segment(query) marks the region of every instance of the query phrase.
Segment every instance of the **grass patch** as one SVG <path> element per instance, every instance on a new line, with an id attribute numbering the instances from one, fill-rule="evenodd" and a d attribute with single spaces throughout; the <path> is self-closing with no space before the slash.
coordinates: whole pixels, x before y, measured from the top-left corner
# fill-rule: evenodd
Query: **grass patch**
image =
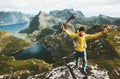
<path id="1" fill-rule="evenodd" d="M 7 57 L 9 58 L 5 57 L 0 57 L 0 59 L 2 59 L 0 62 L 0 67 L 1 71 L 0 69 L 0 74 L 10 74 L 11 71 L 15 72 L 19 70 L 26 70 L 26 69 L 31 71 L 33 73 L 40 73 L 45 72 L 52 68 L 52 65 L 48 64 L 41 60 L 34 59 L 22 60 L 11 60 L 12 58 Z"/>

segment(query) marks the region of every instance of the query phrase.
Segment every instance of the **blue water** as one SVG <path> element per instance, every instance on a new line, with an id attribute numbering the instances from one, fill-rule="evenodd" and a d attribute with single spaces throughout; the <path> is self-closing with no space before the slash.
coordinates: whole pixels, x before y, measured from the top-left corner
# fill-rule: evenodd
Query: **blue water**
<path id="1" fill-rule="evenodd" d="M 29 47 L 29 48 L 24 50 L 20 52 L 14 56 L 15 58 L 16 59 L 21 60 L 33 58 L 42 59 L 47 62 L 50 63 L 53 61 L 52 58 L 51 53 L 49 52 L 43 47 L 39 44 L 34 44 L 33 46 Z M 21 30 L 25 29 L 28 25 L 28 23 L 20 23 L 22 24 L 18 24 L 10 25 L 0 26 L 0 30 L 2 30 L 12 33 L 14 36 L 16 34 Z M 24 38 L 21 36 L 16 36 L 16 37 L 20 38 Z"/>
<path id="2" fill-rule="evenodd" d="M 21 30 L 25 29 L 28 25 L 28 23 L 20 23 L 22 24 L 18 24 L 8 25 L 0 26 L 0 30 L 3 30 L 9 32 L 13 34 L 16 34 Z"/>
<path id="3" fill-rule="evenodd" d="M 50 52 L 48 51 L 43 47 L 39 44 L 34 44 L 34 45 L 20 52 L 14 56 L 15 58 L 15 59 L 19 60 L 23 60 L 33 58 L 41 59 L 49 63 L 53 62 L 53 60 Z"/>

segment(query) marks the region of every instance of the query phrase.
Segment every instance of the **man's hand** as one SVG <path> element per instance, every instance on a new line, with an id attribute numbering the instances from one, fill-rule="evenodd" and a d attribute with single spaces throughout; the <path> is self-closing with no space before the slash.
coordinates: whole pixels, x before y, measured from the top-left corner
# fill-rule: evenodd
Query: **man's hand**
<path id="1" fill-rule="evenodd" d="M 102 32 L 105 33 L 107 32 L 107 28 L 105 27 Z"/>
<path id="2" fill-rule="evenodd" d="M 65 31 L 64 24 L 62 24 L 61 27 L 62 30 Z"/>

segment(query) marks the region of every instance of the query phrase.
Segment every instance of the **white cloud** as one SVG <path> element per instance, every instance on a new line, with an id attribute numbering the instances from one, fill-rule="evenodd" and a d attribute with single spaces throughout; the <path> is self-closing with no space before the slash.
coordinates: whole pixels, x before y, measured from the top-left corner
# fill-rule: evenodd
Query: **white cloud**
<path id="1" fill-rule="evenodd" d="M 41 11 L 49 12 L 51 10 L 59 10 L 68 9 L 72 8 L 76 10 L 80 10 L 87 16 L 95 16 L 100 14 L 104 14 L 106 15 L 120 17 L 120 9 L 119 11 L 120 4 L 120 0 L 0 0 L 0 10 L 11 11 L 21 11 L 27 13 L 36 13 L 36 15 L 39 11 L 43 10 Z"/>

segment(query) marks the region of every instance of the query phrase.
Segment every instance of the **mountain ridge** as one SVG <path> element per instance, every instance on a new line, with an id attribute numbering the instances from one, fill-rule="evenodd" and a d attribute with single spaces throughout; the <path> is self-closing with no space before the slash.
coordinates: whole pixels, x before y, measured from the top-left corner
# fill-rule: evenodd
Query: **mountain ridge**
<path id="1" fill-rule="evenodd" d="M 57 10 L 51 11 L 51 12 L 47 14 L 47 13 L 41 11 L 34 17 L 33 18 L 31 21 L 29 26 L 25 29 L 19 32 L 21 33 L 25 33 L 29 36 L 28 37 L 36 39 L 36 38 L 39 39 L 38 37 L 42 36 L 39 34 L 42 33 L 43 28 L 44 29 L 50 29 L 49 31 L 53 32 L 49 34 L 45 34 L 44 32 L 44 36 L 46 35 L 50 35 L 54 33 L 60 28 L 61 24 L 65 23 L 68 18 L 72 15 L 76 16 L 75 17 L 75 20 L 74 21 L 70 21 L 69 24 L 73 24 L 71 25 L 75 26 L 79 24 L 85 25 L 91 27 L 94 25 L 101 24 L 102 24 L 118 25 L 119 26 L 120 24 L 120 18 L 109 17 L 109 16 L 104 15 L 100 14 L 99 16 L 87 17 L 85 17 L 83 13 L 80 11 L 75 11 L 72 9 L 66 9 L 62 10 L 59 11 Z"/>
<path id="2" fill-rule="evenodd" d="M 15 11 L 11 12 L 7 11 L 9 12 L 4 11 L 0 11 L 0 26 L 9 25 L 16 24 L 25 23 L 29 23 L 31 18 L 31 15 L 22 13 L 23 12 L 17 12 Z"/>
<path id="3" fill-rule="evenodd" d="M 108 33 L 104 34 L 103 36 L 96 39 L 90 40 L 91 41 L 87 41 L 87 53 L 88 57 L 87 57 L 89 62 L 92 62 L 98 64 L 101 68 L 105 69 L 104 68 L 108 70 L 108 73 L 111 79 L 117 78 L 116 79 L 120 76 L 116 74 L 117 71 L 117 73 L 120 71 L 116 69 L 120 67 L 119 59 L 120 61 L 120 46 L 119 48 L 120 42 L 119 45 L 117 41 L 120 41 L 120 40 L 116 38 L 117 37 L 119 37 L 119 26 L 108 25 L 109 29 Z M 59 33 L 55 35 L 48 35 L 40 39 L 39 40 L 40 44 L 41 44 L 49 51 L 50 51 L 53 57 L 53 59 L 57 61 L 58 62 L 54 62 L 57 63 L 55 64 L 62 65 L 64 61 L 63 62 L 63 57 L 67 57 L 67 62 L 73 61 L 74 59 L 74 55 L 73 51 L 74 53 L 73 40 L 75 40 L 71 38 L 67 35 L 62 32 L 60 33 Z M 94 27 L 88 29 L 87 32 L 89 34 L 93 34 L 98 32 L 102 30 L 104 26 L 107 26 L 105 25 L 97 25 L 93 26 Z M 114 39 L 114 35 L 116 35 L 116 36 Z M 112 71 L 112 75 L 111 73 Z"/>

